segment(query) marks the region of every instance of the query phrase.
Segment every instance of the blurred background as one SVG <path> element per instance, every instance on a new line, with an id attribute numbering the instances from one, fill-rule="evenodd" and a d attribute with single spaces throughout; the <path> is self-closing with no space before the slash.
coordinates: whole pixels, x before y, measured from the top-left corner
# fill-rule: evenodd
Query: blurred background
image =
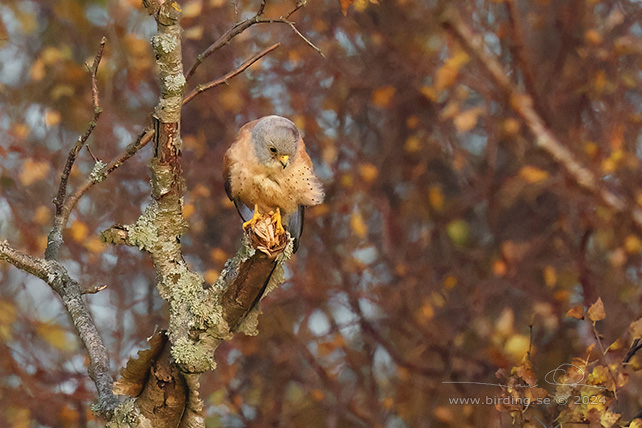
<path id="1" fill-rule="evenodd" d="M 453 398 L 501 396 L 497 371 L 509 375 L 512 368 L 530 360 L 540 387 L 552 394 L 555 388 L 544 381 L 547 372 L 579 358 L 617 364 L 630 345 L 629 324 L 642 316 L 640 280 L 642 241 L 629 214 L 614 212 L 578 185 L 549 155 L 535 148 L 534 138 L 499 87 L 439 24 L 440 3 L 432 0 L 315 0 L 291 16 L 298 29 L 326 55 L 325 59 L 284 24 L 256 24 L 201 64 L 188 87 L 220 77 L 257 52 L 279 41 L 281 47 L 228 83 L 200 95 L 183 110 L 183 165 L 187 182 L 184 213 L 191 228 L 181 241 L 189 264 L 212 283 L 239 246 L 241 221 L 224 193 L 221 171 L 222 156 L 243 123 L 268 114 L 284 115 L 298 124 L 327 193 L 325 204 L 308 209 L 300 250 L 288 265 L 288 282 L 263 300 L 258 337 L 237 336 L 217 350 L 218 370 L 206 374 L 201 382 L 208 427 L 444 427 L 553 426 L 561 406 L 533 406 L 519 422 L 503 406 L 453 402 Z M 149 40 L 156 28 L 138 0 L 2 0 L 0 8 L 0 238 L 30 254 L 42 256 L 53 217 L 52 199 L 69 149 L 92 118 L 90 80 L 84 63 L 91 63 L 103 35 L 108 42 L 98 75 L 100 103 L 104 111 L 89 142 L 92 152 L 106 163 L 120 154 L 147 125 L 159 92 Z M 568 0 L 562 1 L 460 0 L 458 11 L 516 87 L 529 95 L 548 129 L 610 190 L 631 204 L 642 205 L 640 158 L 642 35 L 642 4 L 632 0 Z M 89 410 L 96 390 L 86 374 L 86 356 L 59 301 L 45 283 L 2 262 L 0 270 L 0 427 L 99 427 Z M 71 216 L 60 261 L 85 285 L 107 285 L 105 290 L 86 298 L 109 350 L 114 375 L 146 343 L 145 339 L 167 324 L 167 308 L 156 292 L 150 258 L 136 249 L 104 246 L 98 234 L 113 224 L 133 224 L 150 199 L 147 147 L 83 198 Z M 199 54 L 235 23 L 256 13 L 259 1 L 183 0 L 184 64 L 187 70 Z M 609 408 L 629 421 L 642 407 L 642 378 L 629 370 Z M 604 347 L 611 345 L 615 355 L 599 356 L 591 324 L 565 315 L 572 307 L 592 304 L 601 296 L 607 317 L 597 324 Z M 70 180 L 72 191 L 87 178 L 94 161 L 83 149 Z M 292 1 L 268 1 L 264 17 L 283 17 L 296 6 Z"/>

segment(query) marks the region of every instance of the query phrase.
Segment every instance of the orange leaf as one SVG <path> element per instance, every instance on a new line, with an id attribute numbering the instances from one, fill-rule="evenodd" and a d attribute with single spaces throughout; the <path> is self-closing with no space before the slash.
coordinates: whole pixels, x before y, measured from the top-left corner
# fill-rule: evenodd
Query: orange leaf
<path id="1" fill-rule="evenodd" d="M 341 9 L 344 16 L 347 15 L 347 11 L 348 9 L 352 4 L 354 0 L 339 0 L 341 5 Z"/>
<path id="2" fill-rule="evenodd" d="M 572 308 L 566 313 L 566 317 L 578 319 L 584 319 L 584 310 L 583 306 L 579 305 Z"/>
<path id="3" fill-rule="evenodd" d="M 363 238 L 367 235 L 368 229 L 367 225 L 363 217 L 360 212 L 354 212 L 351 216 L 350 221 L 350 225 L 352 230 L 359 238 Z"/>
<path id="4" fill-rule="evenodd" d="M 387 107 L 390 103 L 396 91 L 396 88 L 390 85 L 380 87 L 373 91 L 372 97 L 372 101 L 375 106 L 380 107 Z"/>

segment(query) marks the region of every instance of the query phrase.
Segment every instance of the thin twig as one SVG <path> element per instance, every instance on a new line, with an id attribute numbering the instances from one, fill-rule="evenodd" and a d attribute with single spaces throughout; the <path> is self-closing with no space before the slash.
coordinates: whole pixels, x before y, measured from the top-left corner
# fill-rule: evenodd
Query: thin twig
<path id="1" fill-rule="evenodd" d="M 94 154 L 90 148 L 91 147 L 87 144 L 85 147 L 88 152 L 96 164 L 96 162 L 99 162 L 99 160 Z"/>
<path id="2" fill-rule="evenodd" d="M 617 382 L 615 377 L 611 369 L 611 368 L 606 360 L 606 351 L 601 341 L 599 333 L 597 330 L 595 321 L 591 321 L 587 320 L 591 323 L 594 336 L 599 348 L 601 353 L 600 358 L 601 362 L 607 369 L 613 382 L 613 391 L 614 397 L 617 401 Z"/>
<path id="3" fill-rule="evenodd" d="M 289 20 L 292 15 L 306 5 L 306 0 L 301 0 L 297 1 L 296 6 L 284 16 L 277 19 L 272 19 L 262 18 L 265 8 L 267 0 L 262 0 L 261 4 L 257 12 L 253 17 L 237 23 L 207 48 L 207 49 L 197 56 L 195 63 L 191 66 L 185 77 L 187 82 L 192 77 L 196 70 L 205 59 L 219 49 L 228 44 L 235 37 L 240 34 L 254 24 L 261 24 L 280 23 L 289 25 L 296 34 L 323 57 L 325 57 L 324 53 L 308 39 L 296 28 L 295 23 Z"/>
<path id="4" fill-rule="evenodd" d="M 591 192 L 599 197 L 605 205 L 617 212 L 629 212 L 635 224 L 642 229 L 642 210 L 628 203 L 620 196 L 601 185 L 601 180 L 588 168 L 581 164 L 574 154 L 546 127 L 545 123 L 533 107 L 534 103 L 533 98 L 517 89 L 506 75 L 498 61 L 491 55 L 485 52 L 480 38 L 471 31 L 454 9 L 449 7 L 442 15 L 442 26 L 454 36 L 468 53 L 477 60 L 484 70 L 499 87 L 506 93 L 512 108 L 521 118 L 536 138 L 536 145 L 556 160 L 575 180 L 579 186 Z"/>
<path id="5" fill-rule="evenodd" d="M 93 116 L 86 131 L 79 137 L 69 153 L 62 173 L 57 194 L 53 201 L 55 208 L 55 213 L 54 224 L 49 234 L 45 257 L 48 260 L 55 260 L 62 245 L 62 231 L 66 223 L 63 213 L 66 204 L 67 196 L 68 180 L 71 170 L 80 151 L 83 147 L 96 126 L 102 110 L 99 105 L 96 77 L 98 67 L 102 58 L 106 41 L 104 36 L 101 40 L 99 49 L 89 70 L 91 78 L 93 110 Z"/>
<path id="6" fill-rule="evenodd" d="M 207 49 L 197 56 L 196 60 L 184 77 L 188 82 L 202 62 L 209 56 L 222 47 L 228 44 L 235 37 L 251 26 L 257 23 L 264 12 L 267 0 L 262 0 L 261 4 L 257 12 L 253 17 L 237 23 L 214 42 Z"/>
<path id="7" fill-rule="evenodd" d="M 311 47 L 325 59 L 326 58 L 323 52 L 308 39 L 298 30 L 293 22 L 289 21 L 286 20 L 286 21 L 295 33 L 302 39 Z"/>
<path id="8" fill-rule="evenodd" d="M 281 44 L 277 43 L 256 54 L 247 60 L 237 68 L 221 77 L 205 84 L 199 85 L 183 99 L 183 105 L 186 104 L 199 94 L 205 91 L 225 83 L 230 79 L 236 76 L 244 71 L 253 64 L 280 46 Z"/>
<path id="9" fill-rule="evenodd" d="M 78 138 L 75 144 L 69 152 L 66 163 L 61 176 L 58 192 L 53 201 L 56 207 L 56 216 L 61 214 L 67 191 L 68 180 L 71 170 L 80 151 L 95 128 L 102 110 L 99 105 L 96 78 L 97 70 L 101 60 L 106 42 L 106 38 L 104 36 L 101 40 L 99 49 L 94 59 L 92 66 L 88 67 L 91 77 L 93 109 L 93 115 L 92 119 L 89 123 L 87 130 Z"/>
<path id="10" fill-rule="evenodd" d="M 102 180 L 108 176 L 122 165 L 150 142 L 154 134 L 154 130 L 150 127 L 141 132 L 135 141 L 127 146 L 124 152 L 117 158 L 111 161 L 106 167 L 102 174 Z M 63 228 L 66 226 L 69 216 L 80 198 L 96 184 L 100 182 L 90 178 L 71 195 L 66 199 L 61 215 L 61 223 Z"/>

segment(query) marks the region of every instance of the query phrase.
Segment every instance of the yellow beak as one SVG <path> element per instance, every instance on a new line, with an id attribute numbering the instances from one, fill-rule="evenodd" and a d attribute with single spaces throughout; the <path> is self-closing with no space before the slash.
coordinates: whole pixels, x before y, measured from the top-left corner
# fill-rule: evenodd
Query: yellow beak
<path id="1" fill-rule="evenodd" d="M 282 155 L 278 158 L 284 169 L 286 167 L 288 163 L 289 157 L 288 155 Z"/>

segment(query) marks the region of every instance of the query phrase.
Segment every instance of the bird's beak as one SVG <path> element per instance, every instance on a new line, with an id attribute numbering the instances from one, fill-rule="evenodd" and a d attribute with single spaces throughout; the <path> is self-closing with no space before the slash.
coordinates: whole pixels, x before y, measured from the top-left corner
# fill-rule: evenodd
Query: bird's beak
<path id="1" fill-rule="evenodd" d="M 289 156 L 287 155 L 281 155 L 280 157 L 279 155 L 279 160 L 283 167 L 284 169 L 288 164 Z"/>

